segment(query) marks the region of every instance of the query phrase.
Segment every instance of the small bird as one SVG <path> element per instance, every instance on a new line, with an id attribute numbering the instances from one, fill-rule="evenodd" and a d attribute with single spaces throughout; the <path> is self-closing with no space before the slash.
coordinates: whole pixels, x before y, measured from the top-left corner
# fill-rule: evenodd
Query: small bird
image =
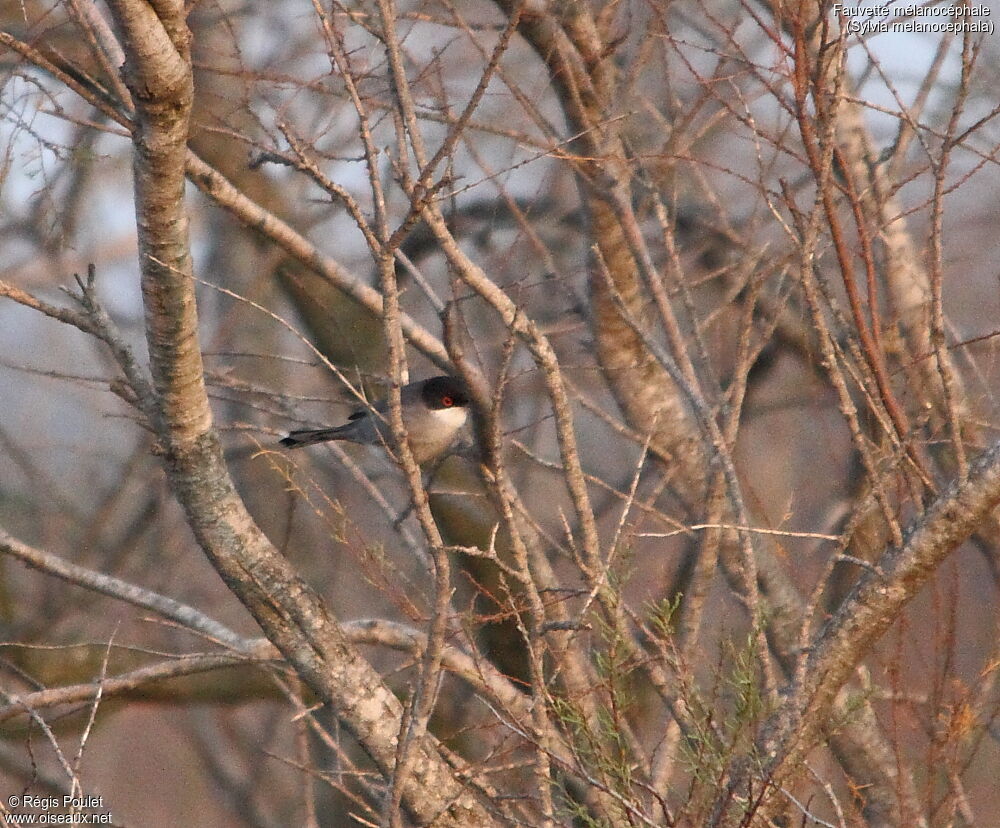
<path id="1" fill-rule="evenodd" d="M 401 389 L 402 414 L 415 461 L 422 464 L 443 455 L 451 446 L 467 421 L 470 400 L 459 380 L 449 376 L 438 376 L 411 383 Z M 350 415 L 347 424 L 332 428 L 294 431 L 280 441 L 281 446 L 295 448 L 324 441 L 341 440 L 362 444 L 392 446 L 391 427 L 388 420 L 389 400 L 382 400 L 370 408 L 360 408 Z"/>

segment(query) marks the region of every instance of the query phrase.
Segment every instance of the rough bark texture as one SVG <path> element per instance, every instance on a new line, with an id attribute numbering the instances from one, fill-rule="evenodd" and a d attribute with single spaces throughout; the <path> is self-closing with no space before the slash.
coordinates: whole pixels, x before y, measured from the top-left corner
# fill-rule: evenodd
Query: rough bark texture
<path id="1" fill-rule="evenodd" d="M 386 775 L 394 770 L 401 706 L 370 665 L 354 650 L 317 595 L 306 585 L 256 526 L 232 485 L 212 424 L 197 336 L 197 314 L 184 197 L 186 146 L 192 97 L 189 39 L 182 5 L 164 4 L 159 10 L 137 0 L 116 0 L 110 4 L 127 54 L 125 78 L 136 104 L 134 184 L 150 366 L 159 404 L 158 432 L 165 451 L 168 477 L 199 544 L 224 579 L 308 686 L 333 709 Z M 402 794 L 403 806 L 420 825 L 481 826 L 494 824 L 484 806 L 457 781 L 438 753 L 433 739 L 426 736 L 414 750 L 413 764 Z"/>
<path id="2" fill-rule="evenodd" d="M 800 683 L 789 688 L 788 702 L 762 727 L 757 749 L 765 759 L 761 777 L 779 786 L 784 778 L 799 771 L 801 761 L 817 744 L 819 735 L 828 724 L 835 697 L 848 682 L 855 667 L 893 623 L 905 605 L 914 598 L 942 562 L 975 531 L 1000 502 L 1000 445 L 994 445 L 972 464 L 968 478 L 947 488 L 907 536 L 903 547 L 888 549 L 877 562 L 877 569 L 862 578 L 819 636 Z M 732 781 L 714 825 L 742 825 L 744 803 L 737 803 L 732 796 L 747 789 L 749 777 L 745 767 Z"/>
<path id="3" fill-rule="evenodd" d="M 644 318 L 649 295 L 628 238 L 625 223 L 631 219 L 631 173 L 626 162 L 626 150 L 616 123 L 610 120 L 616 88 L 614 62 L 589 11 L 568 3 L 552 14 L 526 15 L 522 33 L 549 67 L 572 132 L 578 133 L 580 188 L 600 261 L 592 261 L 590 285 L 593 314 L 593 333 L 604 374 L 630 424 L 641 433 L 650 435 L 650 445 L 669 460 L 679 490 L 696 502 L 705 489 L 707 463 L 699 445 L 697 426 L 682 392 L 657 363 L 622 316 L 614 300 L 609 280 L 635 318 Z M 509 10 L 511 3 L 499 4 Z"/>

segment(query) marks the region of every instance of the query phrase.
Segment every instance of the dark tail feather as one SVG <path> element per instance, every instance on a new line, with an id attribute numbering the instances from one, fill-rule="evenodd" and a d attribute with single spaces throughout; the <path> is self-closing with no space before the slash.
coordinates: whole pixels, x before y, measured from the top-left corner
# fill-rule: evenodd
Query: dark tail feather
<path id="1" fill-rule="evenodd" d="M 320 442 L 339 439 L 341 435 L 339 433 L 340 427 L 326 429 L 293 431 L 287 436 L 279 441 L 280 445 L 287 448 L 295 448 Z"/>

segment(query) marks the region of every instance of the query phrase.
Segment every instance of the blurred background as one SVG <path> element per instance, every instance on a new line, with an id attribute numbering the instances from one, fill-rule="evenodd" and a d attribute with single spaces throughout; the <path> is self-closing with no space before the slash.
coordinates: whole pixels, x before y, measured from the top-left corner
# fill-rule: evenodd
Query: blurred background
<path id="1" fill-rule="evenodd" d="M 802 628 L 817 632 L 864 568 L 834 560 L 839 554 L 872 561 L 893 537 L 881 508 L 905 526 L 956 473 L 954 421 L 970 458 L 995 440 L 997 289 L 997 38 L 927 34 L 845 37 L 838 114 L 809 109 L 817 130 L 859 129 L 871 178 L 846 186 L 847 149 L 830 170 L 869 326 L 880 331 L 883 366 L 911 430 L 894 443 L 850 305 L 827 216 L 809 230 L 820 192 L 796 115 L 794 56 L 775 10 L 762 4 L 691 2 L 594 4 L 617 76 L 603 125 L 618 134 L 622 153 L 602 174 L 626 169 L 635 226 L 674 311 L 706 408 L 724 429 L 749 517 L 782 579 L 796 590 Z M 605 560 L 623 606 L 641 618 L 700 593 L 704 603 L 679 648 L 691 692 L 720 723 L 741 707 L 736 672 L 754 627 L 739 593 L 721 569 L 706 572 L 706 525 L 742 521 L 709 509 L 714 453 L 685 397 L 655 369 L 673 404 L 657 414 L 619 378 L 643 361 L 615 350 L 625 340 L 606 325 L 604 225 L 591 203 L 603 186 L 562 79 L 530 40 L 516 33 L 488 71 L 510 11 L 494 3 L 403 2 L 395 19 L 422 134 L 431 152 L 451 140 L 434 195 L 460 247 L 547 336 L 560 360 Z M 275 444 L 290 429 L 339 424 L 356 404 L 341 375 L 376 398 L 384 393 L 387 367 L 383 324 L 313 269 L 190 183 L 187 192 L 207 384 L 230 470 L 255 520 L 342 620 L 379 618 L 426 625 L 434 589 L 403 476 L 376 448 L 322 445 L 288 455 Z M 404 182 L 415 164 L 400 153 L 399 113 L 373 6 L 206 1 L 190 10 L 197 98 L 190 147 L 260 207 L 283 220 L 359 283 L 379 287 L 371 252 L 344 198 L 370 217 L 374 177 L 384 190 L 392 229 L 409 214 Z M 0 528 L 23 542 L 194 606 L 248 638 L 260 632 L 202 555 L 163 477 L 155 442 L 121 389 L 118 369 L 100 341 L 8 299 L 0 299 Z M 349 825 L 377 800 L 369 762 L 323 710 L 324 739 L 302 722 L 273 671 L 240 666 L 147 685 L 101 701 L 77 771 L 85 793 L 100 793 L 119 825 Z M 132 146 L 123 128 L 8 44 L 0 50 L 0 281 L 63 307 L 93 263 L 98 297 L 136 354 L 146 353 L 131 183 Z M 857 687 L 930 824 L 988 824 L 997 807 L 998 537 L 988 528 L 952 555 L 862 666 Z M 499 393 L 505 468 L 551 561 L 570 614 L 580 611 L 589 590 L 566 534 L 579 528 L 563 478 L 550 401 L 536 364 L 483 299 L 461 283 L 428 226 L 416 220 L 401 244 L 397 270 L 404 312 L 440 338 L 446 306 L 457 321 L 452 339 Z M 0 688 L 8 695 L 83 683 L 214 645 L 138 610 L 0 557 Z M 3 30 L 112 99 L 121 91 L 93 39 L 99 4 L 3 2 Z M 453 608 L 472 646 L 524 687 L 526 673 L 514 595 L 486 560 L 455 552 Z M 478 761 L 510 762 L 497 781 L 515 791 L 523 749 L 461 681 L 445 681 L 432 729 L 452 750 Z M 449 544 L 487 548 L 498 519 L 472 456 L 451 456 L 427 476 L 434 515 Z M 49 739 L 23 715 L 0 719 L 0 794 L 63 791 L 69 781 Z M 632 739 L 655 755 L 670 719 L 634 662 L 627 665 Z M 865 796 L 830 751 L 816 751 L 813 773 L 835 790 L 845 824 L 866 824 Z M 942 296 L 944 347 L 957 380 L 949 397 L 922 375 L 936 331 L 927 308 Z M 91 706 L 76 704 L 41 712 L 64 753 L 75 756 Z M 698 764 L 675 743 L 668 798 L 697 815 Z M 402 696 L 414 676 L 411 656 L 373 645 L 363 652 Z M 663 348 L 677 349 L 651 287 L 643 282 L 631 310 Z M 343 72 L 333 64 L 335 31 L 380 154 L 371 168 Z M 901 235 L 923 276 L 909 286 L 920 298 L 907 307 L 892 274 Z M 411 379 L 441 373 L 425 354 L 409 349 Z M 614 639 L 597 625 L 585 631 L 595 652 L 614 653 Z M 850 388 L 840 395 L 824 362 L 831 346 Z M 932 482 L 909 469 L 906 445 L 930 460 Z M 834 821 L 837 809 L 821 795 L 809 806 Z M 457 120 L 477 89 L 483 96 L 466 122 Z M 807 259 L 816 298 L 801 287 Z M 765 590 L 765 614 L 782 605 Z"/>

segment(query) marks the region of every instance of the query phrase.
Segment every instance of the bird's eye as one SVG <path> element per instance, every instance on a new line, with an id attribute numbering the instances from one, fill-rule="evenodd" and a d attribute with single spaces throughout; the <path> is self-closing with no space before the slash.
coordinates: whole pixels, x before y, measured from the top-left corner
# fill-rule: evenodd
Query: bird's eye
<path id="1" fill-rule="evenodd" d="M 441 401 L 442 405 L 445 407 L 452 407 L 454 404 L 454 399 L 450 396 L 444 396 Z"/>

